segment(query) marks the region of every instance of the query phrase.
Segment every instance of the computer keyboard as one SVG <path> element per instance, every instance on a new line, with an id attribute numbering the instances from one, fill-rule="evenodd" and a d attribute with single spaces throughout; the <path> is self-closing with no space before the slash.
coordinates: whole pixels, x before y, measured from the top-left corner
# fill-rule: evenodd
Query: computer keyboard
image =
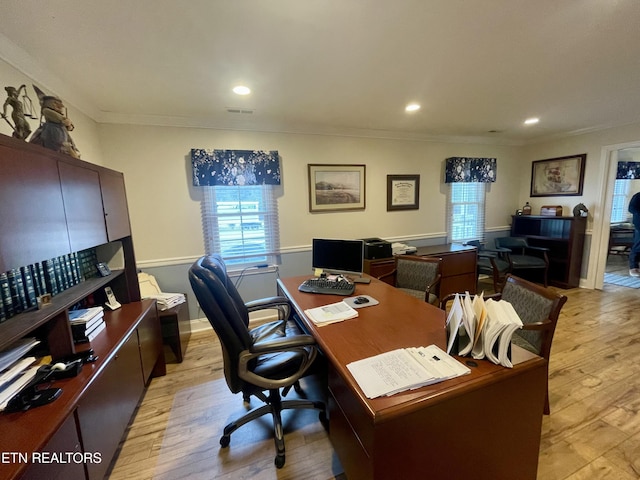
<path id="1" fill-rule="evenodd" d="M 347 280 L 329 280 L 325 278 L 312 278 L 304 281 L 299 287 L 299 291 L 309 293 L 343 295 L 345 296 L 353 294 L 355 290 L 355 285 Z"/>

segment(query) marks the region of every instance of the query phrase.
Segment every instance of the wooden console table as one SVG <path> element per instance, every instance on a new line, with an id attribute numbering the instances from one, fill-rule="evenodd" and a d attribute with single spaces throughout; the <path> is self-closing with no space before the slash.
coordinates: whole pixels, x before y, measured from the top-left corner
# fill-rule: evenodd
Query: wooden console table
<path id="1" fill-rule="evenodd" d="M 477 274 L 477 251 L 476 247 L 457 244 L 445 244 L 432 246 L 419 247 L 413 255 L 437 257 L 442 258 L 442 277 L 440 285 L 440 296 L 443 297 L 451 293 L 456 293 L 468 291 L 472 294 L 476 294 Z M 394 257 L 364 261 L 364 272 L 377 278 L 391 271 L 394 267 Z"/>

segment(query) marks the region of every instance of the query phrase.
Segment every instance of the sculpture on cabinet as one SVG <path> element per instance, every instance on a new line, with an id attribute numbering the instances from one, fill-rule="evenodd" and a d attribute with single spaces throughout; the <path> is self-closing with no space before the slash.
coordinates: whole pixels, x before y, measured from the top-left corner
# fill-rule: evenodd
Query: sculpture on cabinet
<path id="1" fill-rule="evenodd" d="M 80 154 L 68 132 L 74 130 L 74 125 L 67 116 L 65 107 L 61 99 L 57 97 L 43 94 L 44 92 L 34 85 L 34 89 L 39 99 L 41 107 L 41 123 L 28 142 L 38 144 L 55 151 L 69 155 L 75 158 L 80 158 Z"/>
<path id="2" fill-rule="evenodd" d="M 26 86 L 23 84 L 17 89 L 11 86 L 3 87 L 7 93 L 7 98 L 4 103 L 1 116 L 11 127 L 13 131 L 12 137 L 19 139 L 25 140 L 31 132 L 31 128 L 25 117 L 32 116 L 32 106 L 29 98 L 26 93 Z M 7 107 L 12 107 L 11 117 L 13 121 L 13 125 L 7 118 Z M 20 92 L 23 92 L 23 101 L 19 99 Z M 28 112 L 25 116 L 25 108 Z"/>

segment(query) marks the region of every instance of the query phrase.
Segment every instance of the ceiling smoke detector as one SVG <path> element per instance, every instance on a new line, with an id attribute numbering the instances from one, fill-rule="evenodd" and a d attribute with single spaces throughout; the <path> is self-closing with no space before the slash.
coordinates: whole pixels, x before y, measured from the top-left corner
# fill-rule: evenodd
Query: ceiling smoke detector
<path id="1" fill-rule="evenodd" d="M 238 114 L 253 114 L 255 110 L 251 109 L 246 109 L 230 107 L 231 108 L 227 108 L 227 112 L 229 113 Z"/>

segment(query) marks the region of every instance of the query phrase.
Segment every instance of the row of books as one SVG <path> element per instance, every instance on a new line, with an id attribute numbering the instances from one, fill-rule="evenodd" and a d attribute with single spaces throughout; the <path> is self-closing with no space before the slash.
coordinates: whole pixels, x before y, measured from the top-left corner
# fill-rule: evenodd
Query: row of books
<path id="1" fill-rule="evenodd" d="M 0 323 L 20 313 L 37 307 L 37 298 L 42 295 L 47 294 L 55 295 L 96 275 L 95 265 L 97 260 L 95 248 L 79 252 L 75 252 L 0 273 Z"/>
<path id="2" fill-rule="evenodd" d="M 69 311 L 69 320 L 71 327 L 74 343 L 78 344 L 90 342 L 101 332 L 106 328 L 106 324 L 104 320 L 104 310 L 102 306 L 96 306 L 82 309 L 72 310 Z"/>

